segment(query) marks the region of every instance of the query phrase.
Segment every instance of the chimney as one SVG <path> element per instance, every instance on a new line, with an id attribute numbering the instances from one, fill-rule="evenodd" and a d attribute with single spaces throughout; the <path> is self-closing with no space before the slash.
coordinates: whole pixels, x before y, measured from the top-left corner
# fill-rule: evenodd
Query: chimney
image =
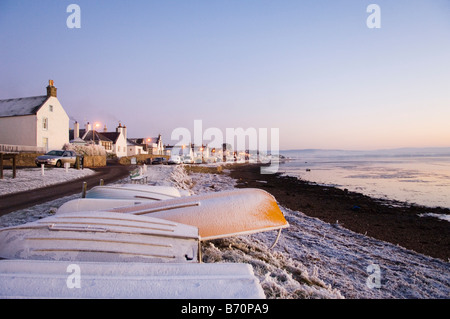
<path id="1" fill-rule="evenodd" d="M 116 127 L 116 132 L 119 133 L 121 133 L 123 130 L 123 128 L 120 122 L 119 123 L 119 124 L 117 128 Z"/>
<path id="2" fill-rule="evenodd" d="M 123 126 L 123 128 L 122 132 L 124 136 L 125 139 L 127 139 L 127 130 L 126 126 Z"/>
<path id="3" fill-rule="evenodd" d="M 57 97 L 57 89 L 58 88 L 54 87 L 54 83 L 53 80 L 49 80 L 49 85 L 47 87 L 47 97 Z"/>
<path id="4" fill-rule="evenodd" d="M 85 124 L 85 129 L 86 133 L 90 131 L 91 130 L 91 126 L 89 122 L 87 122 L 86 126 Z"/>
<path id="5" fill-rule="evenodd" d="M 106 123 L 104 127 L 104 132 L 107 132 L 107 128 Z"/>
<path id="6" fill-rule="evenodd" d="M 74 127 L 74 139 L 79 138 L 79 123 L 76 121 L 75 120 Z"/>

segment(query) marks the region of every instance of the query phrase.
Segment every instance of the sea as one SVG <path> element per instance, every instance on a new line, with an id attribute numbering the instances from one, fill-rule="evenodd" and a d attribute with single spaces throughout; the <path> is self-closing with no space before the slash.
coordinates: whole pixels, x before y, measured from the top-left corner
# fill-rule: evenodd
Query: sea
<path id="1" fill-rule="evenodd" d="M 402 149 L 367 151 L 326 150 L 309 149 L 305 150 L 292 150 L 280 152 L 288 160 L 280 164 L 279 171 L 285 175 L 294 176 L 315 183 L 355 191 L 374 198 L 395 201 L 432 207 L 450 208 L 450 148 L 404 148 Z"/>

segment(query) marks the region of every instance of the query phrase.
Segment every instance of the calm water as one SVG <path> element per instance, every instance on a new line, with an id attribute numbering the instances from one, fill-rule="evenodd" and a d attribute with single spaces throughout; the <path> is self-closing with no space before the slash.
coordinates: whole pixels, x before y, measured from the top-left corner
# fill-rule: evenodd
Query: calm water
<path id="1" fill-rule="evenodd" d="M 291 158 L 289 162 L 280 165 L 280 171 L 292 176 L 296 176 L 309 181 L 359 192 L 372 197 L 396 200 L 434 207 L 438 206 L 450 208 L 450 153 L 422 152 L 409 153 L 401 152 L 365 152 L 327 151 L 289 151 L 280 153 Z"/>

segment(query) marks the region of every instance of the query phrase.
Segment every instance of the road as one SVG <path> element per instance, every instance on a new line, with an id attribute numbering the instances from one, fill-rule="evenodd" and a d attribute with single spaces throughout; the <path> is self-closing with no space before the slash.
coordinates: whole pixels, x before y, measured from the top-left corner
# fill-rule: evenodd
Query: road
<path id="1" fill-rule="evenodd" d="M 103 178 L 105 184 L 113 182 L 123 178 L 129 175 L 130 167 L 114 163 L 108 165 L 105 167 L 95 168 L 96 174 L 88 176 L 68 182 L 49 186 L 35 190 L 27 191 L 0 196 L 0 216 L 4 215 L 11 212 L 29 207 L 49 201 L 66 196 L 72 195 L 77 193 L 81 194 L 83 182 L 87 182 L 88 189 L 98 185 Z"/>

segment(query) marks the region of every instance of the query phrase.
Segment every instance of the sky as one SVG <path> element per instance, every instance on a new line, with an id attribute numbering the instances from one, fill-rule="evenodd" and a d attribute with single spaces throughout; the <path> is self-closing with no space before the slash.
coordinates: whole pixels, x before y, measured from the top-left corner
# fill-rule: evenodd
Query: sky
<path id="1" fill-rule="evenodd" d="M 0 0 L 0 99 L 44 95 L 50 78 L 58 89 L 58 98 L 73 123 L 99 123 L 112 131 L 120 123 L 127 126 L 128 137 L 145 137 L 162 135 L 164 144 L 175 144 L 178 138 L 171 139 L 174 129 L 185 128 L 194 134 L 194 121 L 201 120 L 203 133 L 207 128 L 216 128 L 226 135 L 226 128 L 255 129 L 260 132 L 279 132 L 277 143 L 280 150 L 309 148 L 363 150 L 405 147 L 450 147 L 450 0 L 399 0 L 395 1 L 361 0 L 154 0 L 69 0 Z M 375 11 L 366 12 L 369 4 L 378 4 L 380 28 L 369 28 L 367 21 Z M 79 6 L 80 28 L 69 28 L 67 22 L 74 12 L 66 9 L 71 3 Z"/>

